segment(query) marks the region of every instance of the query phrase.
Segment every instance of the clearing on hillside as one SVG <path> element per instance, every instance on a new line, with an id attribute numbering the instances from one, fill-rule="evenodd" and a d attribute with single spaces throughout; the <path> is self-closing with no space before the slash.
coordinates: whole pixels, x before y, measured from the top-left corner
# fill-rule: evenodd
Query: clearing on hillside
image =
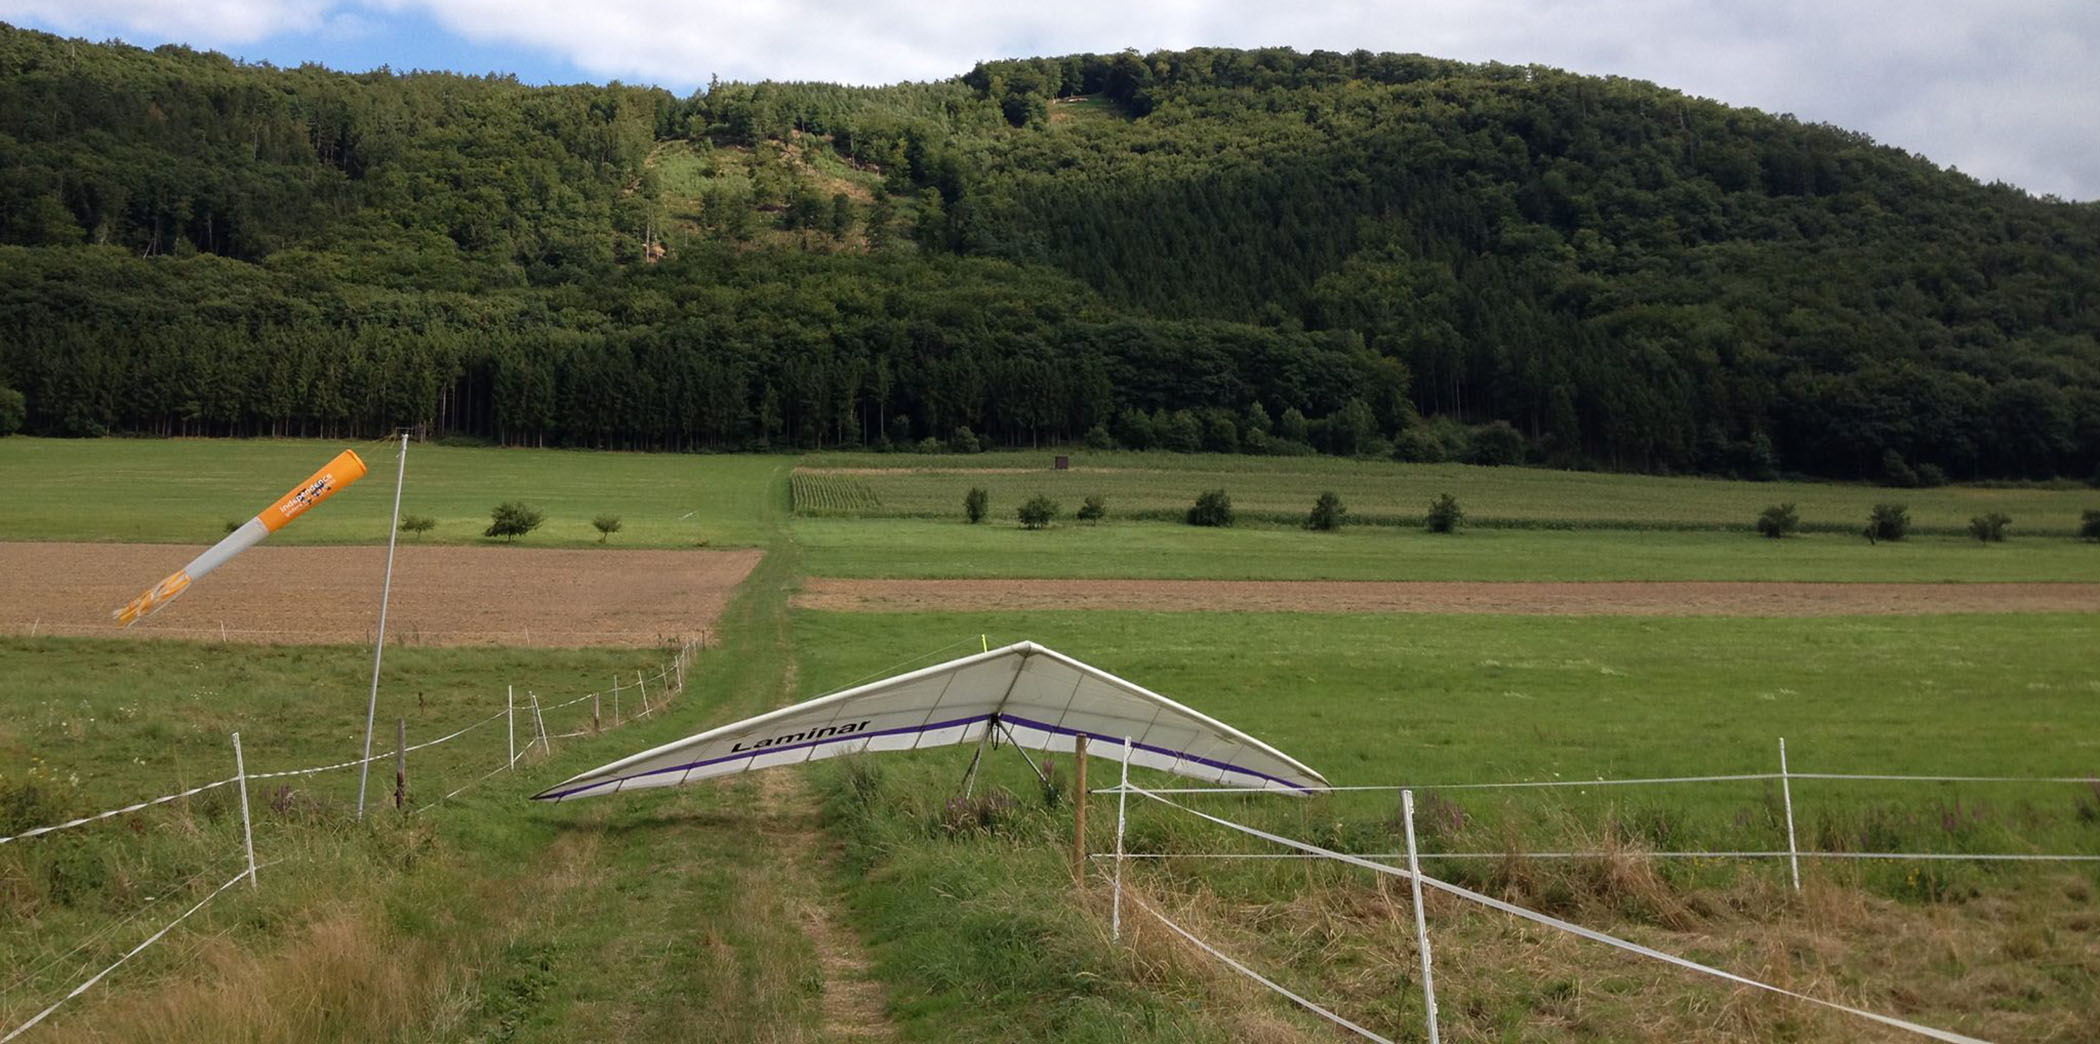
<path id="1" fill-rule="evenodd" d="M 709 627 L 762 554 L 758 551 L 598 550 L 403 546 L 398 551 L 388 619 L 388 638 L 408 645 L 649 646 Z M 0 632 L 104 637 L 130 636 L 311 644 L 370 642 L 374 634 L 386 552 L 380 547 L 259 547 L 230 562 L 165 610 L 124 632 L 109 617 L 110 610 L 196 553 L 197 548 L 175 545 L 0 543 Z"/>

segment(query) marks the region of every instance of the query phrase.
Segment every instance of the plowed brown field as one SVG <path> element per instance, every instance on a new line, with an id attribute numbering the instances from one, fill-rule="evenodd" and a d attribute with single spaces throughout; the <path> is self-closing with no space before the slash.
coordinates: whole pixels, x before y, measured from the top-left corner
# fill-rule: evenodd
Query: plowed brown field
<path id="1" fill-rule="evenodd" d="M 889 612 L 1083 609 L 1510 614 L 1541 615 L 1669 615 L 1814 616 L 1827 615 L 2038 612 L 2100 612 L 2100 584 L 2076 583 L 1487 582 L 1087 580 L 940 580 L 811 578 L 794 600 L 797 608 Z"/>
<path id="2" fill-rule="evenodd" d="M 573 550 L 500 547 L 402 547 L 397 552 L 388 619 L 389 641 L 436 645 L 642 646 L 693 635 L 710 626 L 762 553 L 758 551 Z M 375 632 L 386 554 L 382 547 L 257 547 L 200 580 L 171 605 L 127 631 L 116 628 L 108 613 L 189 561 L 202 548 L 177 545 L 0 543 L 0 633 L 159 637 L 279 643 L 369 643 Z"/>

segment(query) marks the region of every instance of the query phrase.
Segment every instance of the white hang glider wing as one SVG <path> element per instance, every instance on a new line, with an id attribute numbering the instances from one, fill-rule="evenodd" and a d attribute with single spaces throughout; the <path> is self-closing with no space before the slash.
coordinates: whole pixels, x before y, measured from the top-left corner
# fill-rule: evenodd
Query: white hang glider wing
<path id="1" fill-rule="evenodd" d="M 995 728 L 1023 747 L 1070 753 L 1083 734 L 1099 756 L 1120 760 L 1124 738 L 1131 739 L 1131 763 L 1209 782 L 1299 792 L 1325 790 L 1329 784 L 1318 773 L 1255 738 L 1137 685 L 1032 642 L 1022 642 L 817 698 L 698 734 L 588 771 L 535 796 L 536 800 L 557 801 L 642 788 L 672 786 L 713 777 L 865 752 L 900 751 L 977 742 Z"/>

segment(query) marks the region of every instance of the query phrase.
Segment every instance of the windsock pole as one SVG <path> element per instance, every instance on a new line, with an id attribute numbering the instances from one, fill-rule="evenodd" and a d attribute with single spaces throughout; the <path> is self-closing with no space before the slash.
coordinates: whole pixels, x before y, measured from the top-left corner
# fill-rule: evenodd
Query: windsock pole
<path id="1" fill-rule="evenodd" d="M 361 822 L 364 809 L 370 763 L 377 694 L 385 639 L 386 623 L 395 550 L 399 528 L 400 503 L 405 472 L 405 459 L 409 434 L 404 430 L 401 435 L 393 513 L 389 531 L 388 553 L 377 632 L 362 763 L 360 767 L 360 781 L 357 816 Z"/>
<path id="2" fill-rule="evenodd" d="M 185 566 L 110 614 L 122 626 L 127 628 L 169 604 L 194 582 L 237 555 L 263 541 L 269 535 L 367 473 L 366 465 L 354 451 L 345 450 L 269 507 L 234 530 Z"/>

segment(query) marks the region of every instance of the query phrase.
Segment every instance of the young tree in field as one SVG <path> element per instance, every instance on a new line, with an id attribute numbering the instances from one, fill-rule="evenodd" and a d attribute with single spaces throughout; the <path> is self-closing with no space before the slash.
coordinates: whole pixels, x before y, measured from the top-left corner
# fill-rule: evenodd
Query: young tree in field
<path id="1" fill-rule="evenodd" d="M 483 534 L 489 538 L 502 537 L 508 543 L 514 542 L 515 538 L 539 527 L 544 522 L 544 514 L 518 501 L 506 501 L 491 510 L 492 523 Z"/>
<path id="2" fill-rule="evenodd" d="M 415 537 L 419 537 L 435 527 L 436 520 L 428 516 L 409 514 L 401 517 L 399 525 L 400 531 Z"/>
<path id="3" fill-rule="evenodd" d="M 1105 518 L 1106 508 L 1106 498 L 1098 494 L 1087 496 L 1075 515 L 1078 520 L 1091 523 L 1100 521 Z"/>
<path id="4" fill-rule="evenodd" d="M 1453 496 L 1447 492 L 1441 495 L 1437 500 L 1433 501 L 1425 518 L 1426 529 L 1433 533 L 1455 534 L 1463 523 L 1464 512 Z"/>
<path id="5" fill-rule="evenodd" d="M 964 505 L 966 518 L 971 525 L 982 522 L 988 511 L 988 492 L 982 488 L 973 487 L 966 494 Z"/>
<path id="6" fill-rule="evenodd" d="M 1230 499 L 1224 489 L 1202 492 L 1187 513 L 1187 521 L 1190 525 L 1210 527 L 1228 527 L 1232 525 L 1235 517 Z"/>
<path id="7" fill-rule="evenodd" d="M 2084 510 L 2081 515 L 2080 538 L 2089 542 L 2100 542 L 2100 510 Z"/>
<path id="8" fill-rule="evenodd" d="M 1018 519 L 1026 529 L 1035 530 L 1047 527 L 1059 511 L 1059 505 L 1045 495 L 1037 494 L 1022 505 L 1017 511 Z"/>
<path id="9" fill-rule="evenodd" d="M 1343 523 L 1346 510 L 1338 495 L 1332 491 L 1325 491 L 1318 497 L 1307 522 L 1307 528 L 1319 531 L 1332 531 L 1340 528 Z"/>
<path id="10" fill-rule="evenodd" d="M 1897 503 L 1880 503 L 1873 506 L 1865 531 L 1870 543 L 1880 541 L 1899 541 L 1904 538 L 1910 525 L 1910 518 L 1905 505 Z"/>
<path id="11" fill-rule="evenodd" d="M 619 516 L 610 514 L 600 514 L 592 520 L 593 527 L 601 534 L 598 542 L 602 545 L 606 543 L 610 535 L 619 531 L 622 527 L 622 520 Z"/>
<path id="12" fill-rule="evenodd" d="M 1756 522 L 1757 531 L 1766 538 L 1779 539 L 1798 531 L 1799 526 L 1799 517 L 1795 504 L 1790 502 L 1769 506 L 1763 511 Z"/>
<path id="13" fill-rule="evenodd" d="M 1993 512 L 1971 518 L 1969 525 L 1969 532 L 1977 541 L 1985 543 L 2005 541 L 2005 532 L 2012 520 L 2008 516 L 1998 512 Z"/>

